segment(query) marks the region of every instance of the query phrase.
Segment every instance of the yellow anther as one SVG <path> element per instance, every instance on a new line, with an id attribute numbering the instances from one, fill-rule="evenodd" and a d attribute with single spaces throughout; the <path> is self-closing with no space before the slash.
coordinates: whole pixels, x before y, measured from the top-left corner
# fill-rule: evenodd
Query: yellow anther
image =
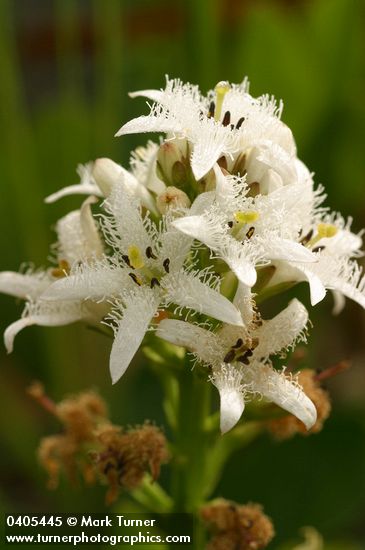
<path id="1" fill-rule="evenodd" d="M 249 211 L 238 211 L 234 213 L 234 217 L 235 221 L 241 224 L 254 223 L 259 217 L 259 213 L 256 211 L 247 210 Z"/>
<path id="2" fill-rule="evenodd" d="M 223 103 L 225 95 L 229 92 L 230 88 L 230 84 L 226 81 L 220 81 L 215 87 L 216 101 L 214 117 L 217 122 L 220 118 L 222 110 Z"/>
<path id="3" fill-rule="evenodd" d="M 132 268 L 136 269 L 140 269 L 144 267 L 144 260 L 142 254 L 140 250 L 137 246 L 134 245 L 130 245 L 128 249 L 128 256 L 129 262 Z"/>
<path id="4" fill-rule="evenodd" d="M 317 228 L 319 238 L 330 238 L 336 235 L 338 231 L 338 229 L 335 225 L 331 224 L 324 223 L 320 223 Z"/>

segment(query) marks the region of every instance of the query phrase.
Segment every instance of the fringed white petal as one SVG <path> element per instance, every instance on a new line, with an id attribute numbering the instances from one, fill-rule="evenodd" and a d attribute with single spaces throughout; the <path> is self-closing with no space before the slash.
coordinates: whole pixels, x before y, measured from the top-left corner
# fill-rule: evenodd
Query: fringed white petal
<path id="1" fill-rule="evenodd" d="M 308 313 L 303 304 L 296 299 L 293 299 L 288 306 L 272 319 L 264 322 L 262 326 L 255 331 L 255 337 L 259 338 L 259 343 L 254 352 L 253 358 L 262 359 L 267 359 L 270 355 L 275 354 L 294 346 L 298 341 L 305 340 L 305 331 L 308 320 Z"/>
<path id="2" fill-rule="evenodd" d="M 73 274 L 60 279 L 50 285 L 42 295 L 42 299 L 47 301 L 64 300 L 81 300 L 90 299 L 98 301 L 118 295 L 121 292 L 131 287 L 134 283 L 128 275 L 128 270 L 121 268 L 115 268 L 101 263 L 97 264 L 85 265 L 77 268 Z"/>
<path id="3" fill-rule="evenodd" d="M 196 140 L 194 146 L 191 158 L 191 167 L 196 180 L 199 180 L 206 175 L 209 170 L 213 167 L 225 149 L 226 138 L 225 133 L 216 131 L 217 132 L 202 134 L 201 138 Z"/>
<path id="4" fill-rule="evenodd" d="M 72 323 L 82 319 L 87 318 L 87 311 L 78 303 L 72 302 L 50 303 L 39 300 L 33 303 L 28 303 L 23 313 L 23 317 L 9 326 L 4 333 L 4 340 L 6 348 L 9 354 L 13 349 L 13 344 L 15 336 L 24 328 L 31 325 L 48 326 L 60 326 Z"/>
<path id="5" fill-rule="evenodd" d="M 44 199 L 45 203 L 51 204 L 66 196 L 77 194 L 84 195 L 92 195 L 96 196 L 101 197 L 103 196 L 101 192 L 95 184 L 91 183 L 86 183 L 82 184 L 76 184 L 67 186 L 52 194 L 48 196 Z"/>
<path id="6" fill-rule="evenodd" d="M 341 292 L 334 290 L 333 289 L 332 294 L 334 302 L 332 313 L 333 315 L 337 315 L 341 313 L 345 306 L 346 301 L 344 296 Z"/>
<path id="7" fill-rule="evenodd" d="M 114 313 L 109 316 L 114 321 L 113 326 L 115 333 L 115 337 L 112 348 L 110 358 L 110 371 L 113 384 L 117 382 L 125 372 L 143 340 L 144 336 L 153 317 L 157 309 L 159 302 L 158 296 L 150 289 L 141 287 L 140 289 L 122 300 L 119 304 L 115 306 Z"/>
<path id="8" fill-rule="evenodd" d="M 87 198 L 83 203 L 80 209 L 80 224 L 81 228 L 85 241 L 85 247 L 91 252 L 87 252 L 88 257 L 98 258 L 102 256 L 103 252 L 103 245 L 90 206 L 98 202 L 98 199 L 94 196 L 92 196 Z"/>
<path id="9" fill-rule="evenodd" d="M 256 367 L 252 373 L 252 389 L 260 394 L 268 400 L 276 404 L 291 413 L 304 423 L 308 430 L 315 424 L 317 416 L 317 412 L 313 403 L 306 395 L 299 385 L 288 377 L 282 372 L 278 372 L 268 365 L 261 365 Z"/>
<path id="10" fill-rule="evenodd" d="M 156 159 L 160 145 L 149 140 L 145 147 L 141 146 L 137 147 L 131 154 L 130 161 L 131 170 L 136 178 L 144 187 L 158 195 L 159 194 L 163 193 L 166 187 L 164 183 L 159 179 L 156 173 Z"/>
<path id="11" fill-rule="evenodd" d="M 23 274 L 9 271 L 5 271 L 0 273 L 0 292 L 19 298 L 25 299 L 28 298 L 36 298 L 50 285 L 50 278 L 46 272 Z"/>
<path id="12" fill-rule="evenodd" d="M 85 194 L 89 195 L 102 196 L 100 190 L 96 184 L 92 174 L 93 164 L 94 163 L 90 162 L 84 165 L 79 164 L 77 168 L 77 172 L 80 178 L 80 183 L 73 185 L 68 186 L 48 196 L 45 200 L 46 203 L 52 203 L 65 196 L 76 194 Z"/>
<path id="13" fill-rule="evenodd" d="M 192 352 L 204 363 L 209 365 L 221 363 L 225 352 L 220 343 L 219 339 L 213 332 L 193 324 L 183 321 L 171 319 L 164 319 L 158 325 L 156 332 L 157 336 L 175 345 L 183 347 Z"/>
<path id="14" fill-rule="evenodd" d="M 253 295 L 250 287 L 239 282 L 233 303 L 237 307 L 240 312 L 245 325 L 249 326 L 252 321 L 254 312 L 253 309 Z"/>
<path id="15" fill-rule="evenodd" d="M 246 286 L 251 287 L 256 283 L 257 277 L 257 273 L 254 265 L 249 259 L 245 259 L 243 254 L 240 256 L 239 254 L 231 255 L 221 256 L 235 274 L 241 283 Z"/>
<path id="16" fill-rule="evenodd" d="M 114 187 L 119 186 L 123 184 L 128 191 L 140 199 L 143 206 L 155 212 L 156 210 L 154 203 L 150 194 L 144 185 L 130 172 L 110 159 L 106 158 L 100 158 L 95 161 L 93 171 L 93 175 L 96 182 L 102 192 L 103 196 L 107 197 L 111 194 Z"/>
<path id="17" fill-rule="evenodd" d="M 316 255 L 302 245 L 287 239 L 283 239 L 273 236 L 267 238 L 265 245 L 265 255 L 268 259 L 275 260 L 284 260 L 294 262 L 314 262 L 318 261 Z"/>
<path id="18" fill-rule="evenodd" d="M 149 89 L 147 90 L 142 90 L 133 92 L 129 92 L 129 97 L 134 98 L 140 97 L 144 97 L 153 101 L 162 103 L 163 101 L 164 95 L 164 91 L 158 90 Z"/>
<path id="19" fill-rule="evenodd" d="M 86 261 L 90 259 L 97 258 L 102 254 L 103 248 L 90 208 L 90 204 L 96 201 L 92 196 L 83 203 L 82 209 L 73 211 L 69 213 L 58 221 L 56 226 L 56 230 L 58 237 L 58 256 L 60 260 L 65 260 L 71 265 L 75 262 Z"/>
<path id="20" fill-rule="evenodd" d="M 181 125 L 173 118 L 168 118 L 162 114 L 161 116 L 151 114 L 153 115 L 141 116 L 133 119 L 122 126 L 114 136 L 117 137 L 124 135 L 137 133 L 156 132 L 166 133 L 171 132 L 176 132 L 181 130 Z"/>
<path id="21" fill-rule="evenodd" d="M 165 276 L 161 282 L 166 292 L 166 300 L 187 308 L 192 309 L 210 316 L 218 320 L 234 325 L 243 326 L 243 321 L 237 308 L 225 297 L 216 290 L 210 287 L 207 281 L 200 280 L 198 276 L 181 271 L 177 273 Z"/>
<path id="22" fill-rule="evenodd" d="M 210 227 L 207 223 L 205 217 L 201 215 L 195 215 L 193 216 L 187 216 L 179 218 L 173 222 L 173 226 L 177 228 L 180 231 L 191 237 L 200 241 L 207 246 L 212 248 L 216 248 L 217 240 L 216 235 L 211 233 Z"/>
<path id="23" fill-rule="evenodd" d="M 224 434 L 233 428 L 241 418 L 245 406 L 244 397 L 242 390 L 241 382 L 242 376 L 240 372 L 231 365 L 224 365 L 213 375 L 212 382 L 218 389 L 220 396 L 220 425 L 221 433 Z"/>
<path id="24" fill-rule="evenodd" d="M 128 253 L 128 247 L 132 245 L 137 246 L 143 254 L 147 247 L 151 245 L 151 237 L 149 233 L 150 225 L 147 217 L 143 219 L 139 200 L 129 192 L 123 184 L 114 187 L 111 194 L 107 198 L 103 204 L 108 216 L 101 216 L 101 224 L 103 228 L 104 234 L 109 244 L 124 255 Z"/>

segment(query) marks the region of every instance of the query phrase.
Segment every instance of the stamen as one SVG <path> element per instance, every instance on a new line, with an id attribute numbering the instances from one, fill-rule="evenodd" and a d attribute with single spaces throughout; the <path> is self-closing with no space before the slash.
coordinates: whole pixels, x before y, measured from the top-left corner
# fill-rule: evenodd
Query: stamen
<path id="1" fill-rule="evenodd" d="M 249 239 L 252 237 L 255 231 L 255 229 L 252 225 L 247 232 L 246 234 L 246 238 Z"/>
<path id="2" fill-rule="evenodd" d="M 210 103 L 208 112 L 207 116 L 208 118 L 212 118 L 214 116 L 215 112 L 215 105 L 214 101 L 210 101 L 212 102 Z"/>
<path id="3" fill-rule="evenodd" d="M 242 125 L 245 120 L 245 117 L 241 117 L 236 124 L 235 128 L 237 129 L 237 130 L 241 128 Z"/>
<path id="4" fill-rule="evenodd" d="M 152 248 L 153 247 L 149 246 L 146 249 L 146 254 L 147 258 L 152 259 L 157 259 L 157 256 L 153 253 Z"/>
<path id="5" fill-rule="evenodd" d="M 157 278 L 156 279 L 155 277 L 151 279 L 150 284 L 150 288 L 154 288 L 156 286 L 160 286 L 160 284 Z"/>
<path id="6" fill-rule="evenodd" d="M 128 273 L 128 274 L 135 283 L 139 286 L 143 285 L 142 284 L 142 281 L 135 273 L 132 272 Z"/>
<path id="7" fill-rule="evenodd" d="M 309 241 L 311 238 L 313 234 L 313 229 L 311 229 L 307 235 L 302 238 L 300 242 L 305 246 Z"/>
<path id="8" fill-rule="evenodd" d="M 230 119 L 231 115 L 229 111 L 225 111 L 227 112 L 225 113 L 222 121 L 222 125 L 224 126 L 228 126 L 230 123 Z"/>
<path id="9" fill-rule="evenodd" d="M 128 257 L 131 267 L 135 269 L 140 269 L 144 267 L 144 261 L 140 250 L 137 246 L 133 245 L 130 245 L 128 249 Z"/>
<path id="10" fill-rule="evenodd" d="M 243 341 L 242 338 L 239 338 L 234 346 L 231 347 L 234 349 L 238 349 L 243 345 Z"/>
<path id="11" fill-rule="evenodd" d="M 232 348 L 225 356 L 223 361 L 226 363 L 230 363 L 235 357 L 235 352 Z"/>
<path id="12" fill-rule="evenodd" d="M 257 211 L 253 211 L 247 210 L 249 211 L 238 211 L 234 213 L 234 217 L 236 221 L 237 222 L 243 225 L 243 224 L 252 223 L 256 221 L 259 217 L 259 213 Z"/>
<path id="13" fill-rule="evenodd" d="M 243 355 L 238 357 L 237 360 L 238 361 L 246 365 L 250 364 L 249 363 L 249 359 L 252 355 L 253 354 L 252 350 L 247 350 Z"/>
<path id="14" fill-rule="evenodd" d="M 230 84 L 226 81 L 222 81 L 217 84 L 215 88 L 216 98 L 216 107 L 215 111 L 214 118 L 216 121 L 220 120 L 221 113 L 224 99 L 225 95 L 229 92 L 230 88 Z"/>
<path id="15" fill-rule="evenodd" d="M 165 269 L 166 273 L 169 273 L 170 261 L 169 257 L 168 259 L 167 257 L 163 262 L 163 268 Z"/>
<path id="16" fill-rule="evenodd" d="M 128 267 L 132 267 L 130 263 L 128 255 L 122 255 L 123 262 L 124 261 L 127 265 Z"/>

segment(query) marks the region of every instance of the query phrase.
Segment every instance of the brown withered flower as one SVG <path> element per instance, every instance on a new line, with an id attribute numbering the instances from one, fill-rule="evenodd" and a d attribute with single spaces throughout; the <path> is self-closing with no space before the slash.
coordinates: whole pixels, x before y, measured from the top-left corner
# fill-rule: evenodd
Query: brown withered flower
<path id="1" fill-rule="evenodd" d="M 206 547 L 206 550 L 259 550 L 267 547 L 275 534 L 273 525 L 271 519 L 263 513 L 262 507 L 257 504 L 250 503 L 242 505 L 223 499 L 218 499 L 204 506 L 201 510 L 201 516 L 212 536 Z"/>
<path id="2" fill-rule="evenodd" d="M 147 422 L 143 425 L 134 427 L 124 431 L 122 427 L 114 425 L 109 421 L 105 403 L 99 395 L 91 391 L 86 391 L 74 396 L 69 397 L 56 404 L 46 395 L 41 384 L 35 383 L 27 391 L 49 412 L 56 416 L 63 426 L 62 433 L 46 437 L 41 440 L 38 451 L 39 461 L 49 475 L 48 487 L 53 489 L 58 486 L 61 472 L 65 474 L 70 482 L 77 483 L 79 473 L 87 484 L 93 484 L 100 480 L 109 486 L 106 497 L 107 503 L 115 502 L 121 489 L 131 490 L 139 486 L 148 471 L 154 481 L 159 477 L 161 465 L 167 462 L 169 458 L 166 438 L 159 428 Z"/>

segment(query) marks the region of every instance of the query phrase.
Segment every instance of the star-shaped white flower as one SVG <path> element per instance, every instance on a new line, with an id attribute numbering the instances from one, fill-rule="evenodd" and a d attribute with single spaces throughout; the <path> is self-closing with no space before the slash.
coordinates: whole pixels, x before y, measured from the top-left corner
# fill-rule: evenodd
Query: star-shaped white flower
<path id="1" fill-rule="evenodd" d="M 299 242 L 299 231 L 308 224 L 313 206 L 313 192 L 310 184 L 284 186 L 267 195 L 248 196 L 249 189 L 246 184 L 244 178 L 225 176 L 219 166 L 215 164 L 214 171 L 216 182 L 216 189 L 198 196 L 187 215 L 177 219 L 172 223 L 177 229 L 205 244 L 218 257 L 224 260 L 242 283 L 252 287 L 255 283 L 257 275 L 255 267 L 267 264 L 274 260 L 310 262 L 316 262 L 316 256 Z"/>
<path id="2" fill-rule="evenodd" d="M 316 263 L 310 264 L 299 262 L 284 263 L 280 262 L 273 262 L 276 269 L 274 274 L 268 285 L 268 289 L 282 283 L 287 283 L 305 281 L 309 283 L 311 304 L 315 305 L 325 298 L 327 288 L 333 292 L 335 303 L 334 313 L 339 313 L 344 305 L 345 296 L 352 299 L 365 308 L 365 280 L 362 269 L 355 259 L 363 255 L 361 250 L 362 242 L 362 232 L 355 234 L 350 230 L 352 219 L 350 218 L 347 222 L 339 215 L 326 215 L 313 223 L 309 231 L 303 238 L 308 249 L 315 251 L 317 259 Z"/>
<path id="3" fill-rule="evenodd" d="M 52 303 L 43 300 L 42 295 L 59 277 L 63 278 L 72 265 L 76 263 L 80 265 L 99 258 L 103 253 L 103 248 L 94 219 L 91 212 L 90 205 L 96 200 L 90 196 L 83 204 L 80 210 L 72 211 L 57 222 L 56 229 L 58 240 L 56 249 L 59 267 L 47 270 L 29 271 L 25 273 L 9 272 L 0 272 L 0 292 L 8 294 L 27 301 L 21 318 L 10 325 L 3 334 L 6 348 L 9 354 L 13 349 L 14 337 L 24 328 L 31 325 L 50 326 L 59 326 L 72 323 L 79 320 L 86 320 L 90 322 L 97 322 L 108 311 L 100 306 L 87 302 L 83 302 L 76 300 L 64 300 Z"/>
<path id="4" fill-rule="evenodd" d="M 245 328 L 234 327 L 225 323 L 219 331 L 213 332 L 193 324 L 182 321 L 169 319 L 161 321 L 157 330 L 157 335 L 172 343 L 186 348 L 195 354 L 200 361 L 212 368 L 211 380 L 220 392 L 221 429 L 223 433 L 231 429 L 239 420 L 243 412 L 247 395 L 259 395 L 287 410 L 301 420 L 309 430 L 316 420 L 316 408 L 294 379 L 282 372 L 277 371 L 271 366 L 269 358 L 294 346 L 297 341 L 305 340 L 305 331 L 309 316 L 304 306 L 294 298 L 287 307 L 271 320 L 262 321 L 254 311 L 251 294 L 248 288 L 240 284 L 234 302 L 239 308 L 245 323 Z"/>
<path id="5" fill-rule="evenodd" d="M 167 80 L 166 90 L 146 90 L 129 94 L 133 97 L 143 96 L 155 102 L 149 115 L 139 117 L 128 122 L 120 128 L 116 135 L 144 132 L 166 132 L 169 139 L 188 140 L 192 148 L 191 164 L 194 175 L 197 180 L 205 176 L 219 158 L 224 155 L 234 160 L 239 155 L 251 148 L 260 148 L 269 155 L 277 157 L 279 163 L 291 163 L 291 159 L 295 158 L 296 148 L 290 129 L 280 121 L 282 104 L 277 105 L 273 97 L 263 96 L 255 99 L 248 92 L 248 81 L 244 80 L 241 84 L 231 86 L 224 82 L 219 83 L 214 91 L 210 91 L 206 97 L 202 96 L 197 86 L 182 83 L 178 80 Z"/>
<path id="6" fill-rule="evenodd" d="M 159 307 L 167 307 L 171 304 L 176 304 L 176 313 L 183 308 L 196 311 L 234 325 L 244 325 L 239 310 L 218 291 L 219 279 L 207 269 L 202 271 L 184 268 L 184 264 L 190 252 L 192 239 L 173 227 L 169 216 L 163 217 L 160 227 L 156 227 L 147 215 L 143 217 L 139 202 L 123 184 L 114 187 L 104 204 L 107 214 L 101 218 L 101 225 L 107 242 L 115 254 L 110 257 L 105 257 L 98 261 L 87 265 L 75 266 L 70 275 L 56 282 L 41 297 L 47 300 L 77 300 L 88 299 L 96 301 L 110 300 L 113 305 L 109 319 L 115 331 L 115 336 L 110 359 L 110 370 L 114 383 L 122 376 L 140 345 Z"/>

